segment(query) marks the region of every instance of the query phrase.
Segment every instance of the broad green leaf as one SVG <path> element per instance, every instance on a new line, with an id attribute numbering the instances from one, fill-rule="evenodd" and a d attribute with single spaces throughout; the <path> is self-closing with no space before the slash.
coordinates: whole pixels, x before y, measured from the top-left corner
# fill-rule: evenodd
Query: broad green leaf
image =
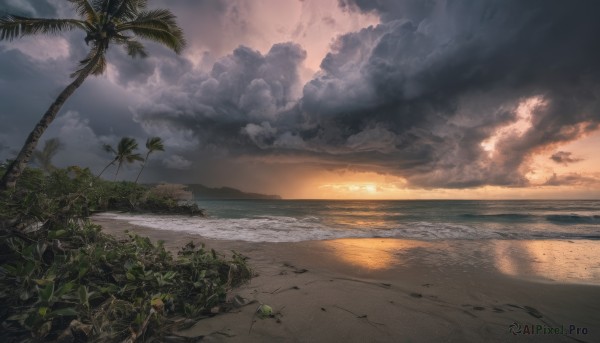
<path id="1" fill-rule="evenodd" d="M 48 236 L 48 238 L 53 239 L 62 237 L 68 234 L 68 231 L 63 229 L 59 230 L 53 231 L 49 231 Z"/>
<path id="2" fill-rule="evenodd" d="M 88 271 L 88 268 L 86 267 L 82 267 L 84 268 L 80 268 L 78 274 L 78 279 L 82 278 Z"/>
<path id="3" fill-rule="evenodd" d="M 41 290 L 38 286 L 38 290 L 39 296 L 41 301 L 45 302 L 49 302 L 51 299 L 53 295 L 54 291 L 54 283 L 51 283 L 47 285 L 42 289 Z"/>
<path id="4" fill-rule="evenodd" d="M 28 314 L 26 313 L 17 313 L 19 314 L 15 314 L 8 317 L 7 320 L 12 321 L 21 321 L 27 318 L 28 316 Z"/>
<path id="5" fill-rule="evenodd" d="M 88 288 L 85 286 L 80 286 L 78 290 L 79 298 L 80 302 L 86 307 L 89 307 L 89 295 Z"/>
<path id="6" fill-rule="evenodd" d="M 57 290 L 56 289 L 55 295 L 56 297 L 60 297 L 68 293 L 74 288 L 75 284 L 75 283 L 71 281 L 63 285 Z"/>
<path id="7" fill-rule="evenodd" d="M 35 279 L 33 280 L 37 285 L 42 286 L 46 286 L 53 283 L 53 281 L 48 279 Z"/>

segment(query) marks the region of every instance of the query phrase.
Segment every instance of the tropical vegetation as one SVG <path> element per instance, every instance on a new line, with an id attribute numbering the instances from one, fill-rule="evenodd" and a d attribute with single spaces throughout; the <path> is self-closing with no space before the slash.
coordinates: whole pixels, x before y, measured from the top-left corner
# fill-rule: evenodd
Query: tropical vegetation
<path id="1" fill-rule="evenodd" d="M 100 227 L 89 222 L 89 213 L 109 209 L 129 210 L 150 202 L 154 206 L 177 206 L 177 200 L 169 196 L 168 190 L 174 187 L 152 187 L 139 185 L 132 182 L 112 182 L 99 179 L 86 168 L 71 167 L 66 169 L 57 169 L 48 174 L 38 169 L 26 168 L 16 189 L 0 193 L 0 300 L 3 305 L 0 309 L 0 341 L 50 341 L 73 342 L 98 341 L 177 341 L 175 330 L 198 319 L 214 313 L 224 301 L 228 290 L 249 278 L 251 274 L 244 257 L 236 253 L 226 257 L 190 243 L 174 255 L 163 247 L 161 243 L 155 244 L 148 239 L 131 234 L 123 241 L 102 233 Z M 4 172 L 7 163 L 0 167 L 0 174 Z"/>
<path id="2" fill-rule="evenodd" d="M 114 154 L 114 158 L 101 172 L 98 176 L 99 178 L 108 167 L 117 163 L 117 169 L 115 173 L 114 179 L 115 181 L 123 163 L 132 163 L 136 161 L 144 161 L 144 160 L 139 153 L 135 153 L 138 147 L 138 144 L 135 139 L 127 137 L 123 137 L 120 141 L 115 150 L 111 145 L 107 144 L 103 144 L 103 149 L 107 152 Z"/>
<path id="3" fill-rule="evenodd" d="M 43 171 L 50 172 L 57 168 L 52 164 L 52 160 L 54 157 L 62 147 L 62 144 L 59 138 L 51 138 L 46 141 L 42 150 L 37 149 L 33 152 L 32 157 L 33 162 L 37 163 Z"/>
<path id="4" fill-rule="evenodd" d="M 145 158 L 144 158 L 142 166 L 135 180 L 135 183 L 137 183 L 141 174 L 145 167 L 149 157 L 151 153 L 155 152 L 156 151 L 164 151 L 164 145 L 162 139 L 159 137 L 152 137 L 147 139 L 146 143 L 146 147 L 147 151 Z"/>
<path id="5" fill-rule="evenodd" d="M 80 18 L 76 19 L 62 19 L 32 18 L 9 14 L 0 15 L 0 40 L 11 40 L 25 36 L 43 34 L 54 34 L 77 29 L 85 32 L 85 43 L 90 47 L 87 56 L 81 60 L 77 69 L 70 75 L 75 79 L 59 95 L 32 130 L 17 156 L 8 166 L 0 182 L 0 190 L 15 187 L 42 135 L 54 119 L 65 102 L 85 80 L 89 75 L 101 75 L 107 68 L 106 53 L 112 44 L 123 46 L 130 57 L 146 57 L 147 53 L 139 38 L 157 42 L 179 54 L 186 44 L 182 31 L 176 23 L 176 17 L 167 9 L 147 10 L 147 0 L 70 0 Z"/>
<path id="6" fill-rule="evenodd" d="M 99 226 L 90 221 L 90 214 L 101 211 L 144 211 L 198 215 L 204 214 L 195 203 L 182 202 L 182 197 L 188 194 L 184 187 L 175 185 L 150 186 L 136 184 L 145 166 L 144 162 L 135 182 L 110 182 L 99 177 L 110 165 L 116 165 L 115 181 L 123 164 L 147 160 L 151 153 L 164 150 L 161 138 L 153 137 L 146 142 L 146 160 L 136 151 L 138 144 L 133 138 L 124 137 L 115 148 L 109 145 L 104 148 L 115 156 L 97 177 L 89 169 L 75 166 L 64 169 L 57 168 L 50 162 L 60 147 L 59 139 L 49 139 L 42 150 L 36 150 L 38 141 L 57 115 L 63 105 L 88 76 L 102 74 L 107 67 L 106 54 L 111 45 L 121 45 L 130 57 L 144 57 L 148 54 L 138 38 L 157 42 L 179 54 L 185 45 L 183 34 L 171 12 L 163 9 L 147 10 L 147 0 L 69 0 L 80 19 L 29 18 L 12 14 L 0 14 L 0 41 L 41 34 L 54 34 L 77 29 L 85 32 L 84 42 L 90 47 L 88 53 L 71 76 L 74 80 L 61 92 L 32 130 L 15 159 L 0 164 L 0 295 L 0 342 L 13 342 L 162 341 L 188 341 L 173 334 L 173 330 L 219 311 L 229 290 L 248 279 L 251 274 L 244 257 L 234 252 L 227 257 L 191 243 L 182 248 L 174 255 L 162 245 L 130 233 L 124 240 L 104 234 Z M 32 157 L 43 170 L 26 167 Z"/>

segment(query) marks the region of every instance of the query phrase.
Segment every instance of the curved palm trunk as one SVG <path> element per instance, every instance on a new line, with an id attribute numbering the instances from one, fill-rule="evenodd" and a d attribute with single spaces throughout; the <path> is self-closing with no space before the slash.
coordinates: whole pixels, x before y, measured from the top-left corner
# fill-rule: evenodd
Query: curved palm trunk
<path id="1" fill-rule="evenodd" d="M 15 159 L 9 166 L 4 175 L 0 181 L 0 190 L 5 190 L 15 188 L 18 179 L 27 165 L 32 154 L 36 147 L 39 140 L 45 131 L 54 119 L 65 102 L 84 81 L 90 73 L 88 68 L 88 72 L 83 72 L 70 84 L 64 89 L 48 109 L 29 135 L 24 145 Z"/>
<path id="2" fill-rule="evenodd" d="M 121 167 L 122 163 L 121 161 L 118 165 L 118 167 L 115 173 L 114 180 L 115 181 L 116 181 L 118 173 Z"/>
<path id="3" fill-rule="evenodd" d="M 96 178 L 100 178 L 100 177 L 107 169 L 108 168 L 112 165 L 114 164 L 114 162 L 118 159 L 116 159 L 112 161 L 105 167 L 104 168 L 100 173 L 100 174 L 97 175 Z"/>
<path id="4" fill-rule="evenodd" d="M 150 154 L 150 152 L 148 152 L 145 158 L 141 168 L 136 178 L 134 183 L 137 184 L 139 178 L 141 174 L 144 169 L 147 162 L 147 160 Z"/>

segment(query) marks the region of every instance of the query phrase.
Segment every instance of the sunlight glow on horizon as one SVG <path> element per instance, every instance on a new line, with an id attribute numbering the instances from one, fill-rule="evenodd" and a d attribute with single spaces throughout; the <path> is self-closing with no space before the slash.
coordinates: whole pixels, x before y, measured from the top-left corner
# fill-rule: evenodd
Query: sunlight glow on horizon
<path id="1" fill-rule="evenodd" d="M 343 177 L 338 176 L 338 182 L 314 183 L 312 187 L 302 188 L 301 192 L 281 195 L 286 199 L 313 199 L 344 200 L 476 200 L 481 199 L 486 200 L 533 199 L 598 199 L 598 191 L 588 185 L 550 186 L 533 185 L 529 187 L 514 187 L 486 186 L 462 189 L 455 189 L 433 188 L 429 189 L 410 187 L 403 179 L 371 173 L 346 173 Z M 374 181 L 357 181 L 366 176 Z M 354 181 L 341 181 L 345 179 Z"/>

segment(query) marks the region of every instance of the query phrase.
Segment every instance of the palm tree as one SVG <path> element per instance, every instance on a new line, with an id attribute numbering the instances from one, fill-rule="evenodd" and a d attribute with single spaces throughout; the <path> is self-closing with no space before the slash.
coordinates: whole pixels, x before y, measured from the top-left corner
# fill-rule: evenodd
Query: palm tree
<path id="1" fill-rule="evenodd" d="M 139 178 L 146 164 L 150 154 L 155 151 L 164 151 L 164 147 L 162 139 L 159 137 L 151 137 L 153 138 L 148 138 L 146 142 L 147 153 L 141 168 L 135 180 L 136 185 L 137 183 Z"/>
<path id="2" fill-rule="evenodd" d="M 41 168 L 47 172 L 51 172 L 57 168 L 52 164 L 51 160 L 61 148 L 62 144 L 58 138 L 52 138 L 45 142 L 43 150 L 35 150 L 32 155 L 32 159 L 39 164 Z"/>
<path id="3" fill-rule="evenodd" d="M 113 160 L 106 166 L 98 176 L 99 178 L 109 166 L 114 165 L 115 162 L 118 162 L 118 166 L 114 178 L 115 181 L 122 165 L 124 162 L 131 163 L 138 161 L 144 161 L 144 160 L 139 153 L 133 153 L 138 148 L 138 144 L 135 139 L 127 137 L 123 137 L 120 141 L 118 145 L 116 151 L 112 146 L 107 144 L 103 145 L 105 151 L 113 153 L 115 156 Z"/>
<path id="4" fill-rule="evenodd" d="M 142 38 L 161 43 L 179 54 L 185 46 L 183 33 L 176 23 L 176 17 L 167 9 L 147 10 L 147 0 L 70 0 L 81 19 L 52 19 L 30 18 L 8 14 L 0 15 L 0 40 L 11 40 L 23 36 L 41 34 L 52 34 L 81 28 L 86 34 L 85 41 L 90 47 L 89 53 L 80 63 L 78 69 L 70 76 L 76 79 L 62 91 L 30 133 L 16 158 L 10 165 L 0 182 L 0 190 L 15 187 L 17 181 L 28 162 L 41 136 L 54 119 L 64 103 L 84 81 L 90 75 L 100 75 L 105 71 L 107 64 L 105 55 L 111 43 L 123 46 L 130 57 L 147 56 L 144 46 L 135 39 Z"/>

